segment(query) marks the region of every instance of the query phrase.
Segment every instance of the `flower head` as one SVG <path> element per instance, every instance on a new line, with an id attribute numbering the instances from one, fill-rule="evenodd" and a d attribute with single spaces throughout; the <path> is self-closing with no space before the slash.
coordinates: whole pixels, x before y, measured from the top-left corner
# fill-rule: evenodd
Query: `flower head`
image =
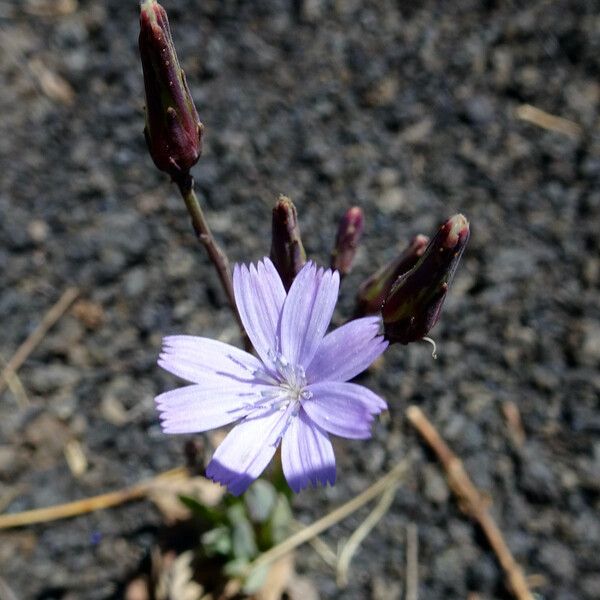
<path id="1" fill-rule="evenodd" d="M 282 279 L 285 289 L 289 289 L 295 277 L 306 262 L 306 254 L 302 242 L 296 208 L 292 201 L 285 196 L 281 195 L 272 212 L 272 239 L 270 257 Z"/>
<path id="2" fill-rule="evenodd" d="M 175 182 L 187 175 L 192 166 L 198 161 L 202 150 L 202 139 L 203 127 L 199 120 L 195 106 L 188 87 L 184 72 L 179 63 L 170 30 L 167 14 L 163 7 L 155 0 L 143 0 L 140 7 L 140 24 L 139 47 L 143 70 L 146 102 L 146 126 L 144 131 L 149 151 L 157 168 L 169 174 Z"/>
<path id="3" fill-rule="evenodd" d="M 165 337 L 159 365 L 194 384 L 161 394 L 156 399 L 164 431 L 168 433 L 200 432 L 238 422 L 215 452 L 207 470 L 207 476 L 224 485 L 235 495 L 243 493 L 268 465 L 280 442 L 283 472 L 291 488 L 296 492 L 309 485 L 335 483 L 335 459 L 328 433 L 348 438 L 362 439 L 370 437 L 373 418 L 387 407 L 385 401 L 366 388 L 348 381 L 368 367 L 387 348 L 387 342 L 379 335 L 380 317 L 367 317 L 350 322 L 326 335 L 337 299 L 339 284 L 339 273 L 317 268 L 311 261 L 298 273 L 287 294 L 275 267 L 267 257 L 255 266 L 235 265 L 233 279 L 236 301 L 243 323 L 259 358 L 234 347 L 212 339 L 188 336 Z"/>
<path id="4" fill-rule="evenodd" d="M 461 214 L 457 214 L 447 220 L 440 228 L 425 250 L 422 256 L 411 270 L 399 276 L 389 292 L 382 309 L 382 314 L 386 338 L 392 343 L 400 343 L 405 344 L 422 339 L 439 321 L 443 304 L 454 275 L 470 236 L 469 221 Z"/>
<path id="5" fill-rule="evenodd" d="M 347 210 L 339 222 L 335 245 L 331 257 L 331 267 L 339 271 L 342 276 L 347 275 L 351 270 L 352 266 L 364 228 L 364 213 L 360 207 L 354 206 Z"/>
<path id="6" fill-rule="evenodd" d="M 357 294 L 357 313 L 361 315 L 379 313 L 394 283 L 398 277 L 413 268 L 425 251 L 430 239 L 423 235 L 416 235 L 401 253 L 377 271 L 360 285 Z"/>

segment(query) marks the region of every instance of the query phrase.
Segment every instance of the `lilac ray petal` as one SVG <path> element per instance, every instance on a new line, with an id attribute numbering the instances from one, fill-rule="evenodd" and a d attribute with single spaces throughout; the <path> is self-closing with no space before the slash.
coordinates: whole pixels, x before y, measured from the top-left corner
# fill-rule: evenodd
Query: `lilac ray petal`
<path id="1" fill-rule="evenodd" d="M 255 386 L 235 382 L 226 387 L 221 384 L 209 386 L 203 385 L 196 385 L 188 386 L 160 394 L 155 399 L 162 423 L 162 428 L 165 433 L 185 433 L 200 432 L 223 426 L 246 416 L 253 408 L 253 403 L 262 400 L 261 392 L 270 391 L 268 386 Z"/>
<path id="2" fill-rule="evenodd" d="M 265 257 L 262 262 L 258 262 L 258 268 L 254 266 L 236 265 L 234 269 L 233 282 L 236 303 L 242 322 L 251 341 L 259 356 L 265 364 L 272 367 L 272 360 L 268 353 L 277 349 L 277 336 L 281 312 L 285 301 L 286 293 L 278 273 L 269 258 Z"/>
<path id="3" fill-rule="evenodd" d="M 291 489 L 296 493 L 310 484 L 334 485 L 336 476 L 335 459 L 332 445 L 326 432 L 309 419 L 305 412 L 301 409 L 297 418 L 293 419 L 282 440 L 282 465 L 284 474 Z"/>
<path id="4" fill-rule="evenodd" d="M 345 324 L 324 337 L 306 372 L 307 381 L 311 382 L 328 381 L 348 381 L 366 369 L 387 348 L 388 344 L 382 337 L 377 335 L 382 320 L 379 316 L 357 319 Z"/>
<path id="5" fill-rule="evenodd" d="M 254 380 L 254 373 L 262 367 L 261 363 L 253 356 L 235 347 L 216 340 L 201 337 L 180 335 L 181 336 L 168 336 L 163 339 L 163 347 L 158 363 L 164 369 L 192 383 L 201 383 L 209 381 L 221 381 L 225 384 L 231 380 L 249 382 Z"/>
<path id="6" fill-rule="evenodd" d="M 230 493 L 237 496 L 244 492 L 248 487 L 264 470 L 274 455 L 280 438 L 284 430 L 288 417 L 287 411 L 273 411 L 266 413 L 256 410 L 251 413 L 230 432 L 215 452 L 206 470 L 207 477 L 227 487 Z"/>
<path id="7" fill-rule="evenodd" d="M 317 269 L 314 264 L 309 262 L 303 268 L 297 276 L 291 286 L 284 304 L 281 320 L 280 332 L 281 338 L 281 352 L 290 363 L 297 365 L 308 366 L 318 348 L 329 325 L 337 299 L 339 288 L 339 274 L 330 270 Z"/>
<path id="8" fill-rule="evenodd" d="M 309 385 L 305 389 L 312 394 L 309 400 L 302 400 L 302 406 L 310 418 L 319 426 L 330 433 L 346 438 L 365 439 L 371 437 L 371 425 L 374 415 L 385 409 L 387 405 L 383 400 L 366 388 L 356 384 L 336 382 L 322 382 Z"/>

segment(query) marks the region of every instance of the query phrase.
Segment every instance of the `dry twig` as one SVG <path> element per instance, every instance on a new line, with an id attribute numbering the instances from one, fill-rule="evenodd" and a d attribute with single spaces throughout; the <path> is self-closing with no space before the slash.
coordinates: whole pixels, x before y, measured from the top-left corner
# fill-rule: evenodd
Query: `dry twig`
<path id="1" fill-rule="evenodd" d="M 511 439 L 515 446 L 519 447 L 523 446 L 526 437 L 519 410 L 517 405 L 512 401 L 505 401 L 502 405 L 502 411 L 506 420 Z"/>
<path id="2" fill-rule="evenodd" d="M 129 501 L 143 498 L 150 493 L 158 482 L 188 477 L 187 470 L 183 467 L 179 467 L 160 474 L 151 479 L 120 490 L 63 504 L 16 513 L 0 515 L 0 530 L 15 527 L 51 521 L 75 516 L 119 505 Z"/>
<path id="3" fill-rule="evenodd" d="M 18 600 L 17 596 L 2 577 L 0 577 L 0 600 Z"/>
<path id="4" fill-rule="evenodd" d="M 541 128 L 563 134 L 576 139 L 582 134 L 582 128 L 576 123 L 567 119 L 553 115 L 529 104 L 522 104 L 517 108 L 516 113 L 518 118 L 525 121 L 533 124 Z"/>
<path id="5" fill-rule="evenodd" d="M 418 540 L 418 533 L 417 526 L 413 523 L 409 523 L 407 527 L 406 538 L 406 587 L 405 600 L 418 600 Z"/>
<path id="6" fill-rule="evenodd" d="M 32 352 L 42 340 L 53 325 L 59 320 L 79 294 L 79 289 L 72 287 L 66 290 L 59 299 L 44 316 L 41 322 L 29 336 L 21 345 L 6 365 L 0 374 L 0 393 L 2 393 L 7 385 L 7 380 L 15 374 Z"/>
<path id="7" fill-rule="evenodd" d="M 409 460 L 404 460 L 399 463 L 385 475 L 360 494 L 320 519 L 289 537 L 285 540 L 257 557 L 245 570 L 246 575 L 259 568 L 270 564 L 299 546 L 309 541 L 324 531 L 341 521 L 391 487 L 395 488 L 408 470 Z M 238 579 L 233 579 L 228 582 L 220 599 L 232 598 L 241 590 L 242 582 Z"/>
<path id="8" fill-rule="evenodd" d="M 460 509 L 477 522 L 483 531 L 498 560 L 505 572 L 511 589 L 518 600 L 535 600 L 529 589 L 524 573 L 514 558 L 504 539 L 500 530 L 488 510 L 489 503 L 480 493 L 474 485 L 467 474 L 460 459 L 453 453 L 421 410 L 415 406 L 410 406 L 407 411 L 407 418 L 435 453 L 445 469 L 449 486 L 458 498 Z"/>
<path id="9" fill-rule="evenodd" d="M 17 400 L 17 404 L 22 408 L 28 406 L 30 403 L 26 390 L 21 380 L 15 372 L 11 371 L 6 371 L 5 377 L 6 379 L 6 386 Z M 4 368 L 7 364 L 5 360 L 0 355 L 0 365 Z"/>
<path id="10" fill-rule="evenodd" d="M 316 536 L 308 542 L 316 552 L 329 567 L 335 570 L 337 563 L 337 555 L 325 541 L 318 536 Z M 305 526 L 304 524 L 295 520 L 292 523 L 292 527 L 295 532 L 303 530 Z"/>
<path id="11" fill-rule="evenodd" d="M 348 583 L 348 570 L 352 559 L 359 546 L 389 509 L 393 501 L 399 482 L 397 479 L 396 482 L 385 490 L 380 500 L 372 511 L 361 524 L 352 534 L 340 552 L 337 567 L 337 583 L 339 587 L 346 587 Z"/>

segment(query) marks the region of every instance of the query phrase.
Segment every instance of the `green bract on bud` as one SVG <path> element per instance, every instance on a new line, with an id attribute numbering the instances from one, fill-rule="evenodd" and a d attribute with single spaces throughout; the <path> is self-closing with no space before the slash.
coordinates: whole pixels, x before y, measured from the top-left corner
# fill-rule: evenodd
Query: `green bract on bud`
<path id="1" fill-rule="evenodd" d="M 349 274 L 364 228 L 364 216 L 361 208 L 356 206 L 347 210 L 340 221 L 337 234 L 335 246 L 332 252 L 331 259 L 331 269 L 338 270 L 341 276 Z"/>
<path id="2" fill-rule="evenodd" d="M 422 339 L 435 325 L 439 320 L 441 309 L 451 282 L 470 235 L 469 224 L 464 215 L 458 214 L 445 221 L 415 266 L 397 279 L 385 301 L 382 311 L 385 336 L 392 343 L 397 342 L 405 344 Z"/>
<path id="3" fill-rule="evenodd" d="M 306 255 L 301 238 L 296 209 L 292 201 L 282 194 L 274 207 L 272 215 L 272 240 L 270 257 L 280 276 L 286 290 L 289 289 L 295 277 L 306 262 Z"/>
<path id="4" fill-rule="evenodd" d="M 357 295 L 357 316 L 379 313 L 387 296 L 398 277 L 413 268 L 424 252 L 430 239 L 423 235 L 417 235 L 411 241 L 408 246 L 395 258 L 382 267 L 360 285 Z"/>
<path id="5" fill-rule="evenodd" d="M 141 4 L 139 46 L 143 70 L 146 101 L 146 124 L 144 133 L 152 159 L 159 169 L 169 174 L 174 181 L 180 181 L 188 175 L 191 168 L 199 159 L 202 147 L 202 127 L 188 87 L 184 73 L 179 64 L 172 38 L 166 11 L 154 0 L 144 0 Z"/>

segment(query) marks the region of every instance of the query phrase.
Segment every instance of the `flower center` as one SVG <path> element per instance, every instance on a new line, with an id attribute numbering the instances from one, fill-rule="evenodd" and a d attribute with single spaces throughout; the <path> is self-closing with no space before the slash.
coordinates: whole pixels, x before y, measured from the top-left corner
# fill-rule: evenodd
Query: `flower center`
<path id="1" fill-rule="evenodd" d="M 305 394 L 310 394 L 303 390 L 307 383 L 305 371 L 303 367 L 299 365 L 292 365 L 283 355 L 273 352 L 271 357 L 275 365 L 279 378 L 279 387 L 287 392 L 292 400 L 299 400 Z"/>
<path id="2" fill-rule="evenodd" d="M 312 393 L 305 389 L 307 382 L 305 371 L 301 365 L 293 365 L 280 353 L 270 350 L 269 355 L 275 369 L 275 373 L 263 371 L 255 374 L 262 379 L 266 379 L 272 386 L 271 390 L 262 392 L 260 404 L 266 408 L 283 411 L 290 408 L 293 416 L 298 413 L 301 400 L 307 400 L 312 397 Z"/>

